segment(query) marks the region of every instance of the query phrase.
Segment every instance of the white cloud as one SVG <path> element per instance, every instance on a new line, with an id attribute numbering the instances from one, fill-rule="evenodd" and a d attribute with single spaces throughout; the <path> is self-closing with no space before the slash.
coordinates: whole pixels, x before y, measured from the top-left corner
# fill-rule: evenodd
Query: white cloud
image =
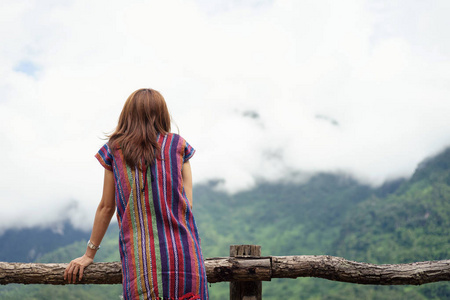
<path id="1" fill-rule="evenodd" d="M 378 184 L 389 178 L 410 175 L 419 161 L 450 144 L 450 127 L 447 120 L 450 107 L 448 84 L 450 77 L 449 43 L 446 34 L 448 4 L 444 1 L 435 2 L 433 6 L 417 1 L 387 3 L 352 1 L 177 1 L 74 1 L 62 3 L 58 1 L 1 1 L 0 10 L 0 39 L 7 42 L 0 45 L 0 164 L 0 200 L 4 208 L 0 214 L 0 228 L 49 224 L 69 217 L 78 227 L 89 228 L 101 193 L 102 169 L 92 156 L 104 142 L 99 138 L 113 129 L 125 99 L 134 90 L 141 87 L 152 87 L 162 91 L 182 135 L 198 150 L 192 162 L 196 182 L 224 178 L 222 187 L 231 192 L 251 187 L 258 179 L 277 180 L 293 180 L 292 174 L 309 174 L 316 171 L 349 171 L 368 183 Z M 35 67 L 32 73 L 17 67 L 24 61 Z M 253 118 L 245 112 L 253 112 L 258 116 Z"/>

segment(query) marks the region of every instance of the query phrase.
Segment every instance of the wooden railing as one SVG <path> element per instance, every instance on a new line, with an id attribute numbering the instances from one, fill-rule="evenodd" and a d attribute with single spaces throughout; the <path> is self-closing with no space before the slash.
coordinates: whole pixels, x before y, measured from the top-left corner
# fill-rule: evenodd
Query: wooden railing
<path id="1" fill-rule="evenodd" d="M 235 245 L 230 247 L 230 257 L 208 258 L 205 261 L 207 277 L 209 283 L 224 282 L 230 282 L 230 300 L 242 300 L 261 299 L 261 281 L 269 281 L 273 278 L 317 277 L 330 280 L 360 284 L 387 285 L 418 285 L 441 281 L 450 281 L 450 260 L 417 262 L 405 264 L 389 264 L 379 265 L 350 261 L 343 258 L 323 255 L 273 256 L 261 256 L 261 247 L 254 245 Z M 13 283 L 26 284 L 47 284 L 60 285 L 67 284 L 63 279 L 63 274 L 67 264 L 50 263 L 46 264 L 34 263 L 14 263 L 0 262 L 0 284 L 4 285 Z M 77 284 L 122 284 L 121 266 L 119 262 L 112 263 L 92 263 L 85 271 L 83 280 Z"/>

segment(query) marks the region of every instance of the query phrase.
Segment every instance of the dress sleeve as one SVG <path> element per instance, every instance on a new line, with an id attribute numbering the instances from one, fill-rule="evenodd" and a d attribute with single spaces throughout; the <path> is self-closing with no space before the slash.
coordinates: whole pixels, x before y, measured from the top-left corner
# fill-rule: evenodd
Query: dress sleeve
<path id="1" fill-rule="evenodd" d="M 113 157 L 109 147 L 108 144 L 105 144 L 96 154 L 95 156 L 102 166 L 106 169 L 110 171 L 112 171 Z"/>
<path id="2" fill-rule="evenodd" d="M 185 141 L 185 144 L 183 158 L 183 163 L 187 162 L 194 154 L 195 153 L 195 149 Z"/>

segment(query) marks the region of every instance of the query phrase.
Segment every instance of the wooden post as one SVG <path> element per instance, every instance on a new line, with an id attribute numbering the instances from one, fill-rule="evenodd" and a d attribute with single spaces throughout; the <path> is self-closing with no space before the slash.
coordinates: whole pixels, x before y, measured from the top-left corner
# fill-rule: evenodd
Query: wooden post
<path id="1" fill-rule="evenodd" d="M 262 281 L 230 281 L 230 300 L 262 300 Z M 261 256 L 261 246 L 255 245 L 230 245 L 230 257 L 234 257 L 249 258 L 257 256 Z"/>

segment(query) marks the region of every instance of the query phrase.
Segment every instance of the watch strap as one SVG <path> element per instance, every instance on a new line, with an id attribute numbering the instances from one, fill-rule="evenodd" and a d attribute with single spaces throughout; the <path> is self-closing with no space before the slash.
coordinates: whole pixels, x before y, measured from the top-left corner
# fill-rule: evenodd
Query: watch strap
<path id="1" fill-rule="evenodd" d="M 88 247 L 93 250 L 97 250 L 100 249 L 100 245 L 98 246 L 94 245 L 90 240 L 87 242 L 87 247 Z"/>

